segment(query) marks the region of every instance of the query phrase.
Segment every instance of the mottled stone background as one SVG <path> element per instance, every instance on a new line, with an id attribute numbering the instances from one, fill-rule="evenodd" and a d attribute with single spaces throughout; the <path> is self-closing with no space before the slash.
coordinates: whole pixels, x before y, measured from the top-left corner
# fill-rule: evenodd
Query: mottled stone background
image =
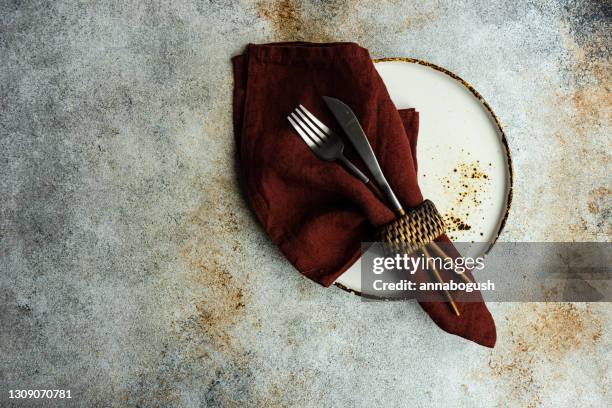
<path id="1" fill-rule="evenodd" d="M 300 39 L 316 41 L 359 41 L 374 57 L 409 56 L 441 64 L 475 85 L 503 120 L 514 159 L 516 177 L 513 208 L 502 240 L 610 241 L 612 210 L 610 159 L 610 44 L 611 14 L 609 1 L 302 1 L 1 1 L 0 12 L 0 406 L 40 406 L 44 403 L 8 401 L 9 388 L 65 388 L 73 390 L 72 405 L 88 407 L 171 406 L 358 406 L 537 407 L 610 406 L 612 336 L 610 304 L 491 304 L 499 329 L 498 346 L 491 351 L 441 332 L 414 303 L 368 304 L 337 288 L 324 289 L 298 275 L 263 233 L 239 193 L 235 176 L 231 108 L 232 79 L 230 61 L 247 43 Z"/>

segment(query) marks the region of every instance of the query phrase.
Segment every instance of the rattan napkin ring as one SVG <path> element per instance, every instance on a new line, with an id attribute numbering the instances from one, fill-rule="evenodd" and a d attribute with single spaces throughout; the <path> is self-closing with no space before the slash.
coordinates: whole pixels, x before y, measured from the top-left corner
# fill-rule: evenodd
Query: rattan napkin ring
<path id="1" fill-rule="evenodd" d="M 399 252 L 412 253 L 420 249 L 434 240 L 446 232 L 446 227 L 443 219 L 437 210 L 433 202 L 429 200 L 424 200 L 424 202 L 418 206 L 409 210 L 404 214 L 392 222 L 379 228 L 378 233 L 378 238 L 383 244 L 386 250 L 392 252 Z"/>

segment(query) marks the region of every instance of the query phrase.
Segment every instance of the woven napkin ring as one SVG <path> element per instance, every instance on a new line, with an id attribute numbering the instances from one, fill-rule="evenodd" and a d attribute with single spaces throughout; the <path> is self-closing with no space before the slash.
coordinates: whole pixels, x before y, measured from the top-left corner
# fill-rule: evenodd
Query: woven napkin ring
<path id="1" fill-rule="evenodd" d="M 406 213 L 387 225 L 380 227 L 378 231 L 378 240 L 383 242 L 386 251 L 412 253 L 423 247 L 445 233 L 446 229 L 444 221 L 431 200 L 425 200 L 422 204 L 407 211 Z"/>

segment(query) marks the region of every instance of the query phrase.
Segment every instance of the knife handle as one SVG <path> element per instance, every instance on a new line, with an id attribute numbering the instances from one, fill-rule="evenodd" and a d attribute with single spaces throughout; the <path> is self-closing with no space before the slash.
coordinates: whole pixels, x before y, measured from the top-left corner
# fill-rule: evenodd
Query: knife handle
<path id="1" fill-rule="evenodd" d="M 388 202 L 392 207 L 394 212 L 399 216 L 404 216 L 405 212 L 402 206 L 397 198 L 386 180 L 384 180 L 385 182 L 381 187 L 386 198 Z"/>
<path id="2" fill-rule="evenodd" d="M 370 190 L 384 203 L 388 203 L 389 199 L 385 197 L 381 191 L 377 186 L 375 186 L 377 185 L 370 180 L 369 181 L 365 183 Z M 405 212 L 399 203 L 398 202 L 399 207 L 393 209 L 397 216 L 401 216 L 405 215 Z"/>

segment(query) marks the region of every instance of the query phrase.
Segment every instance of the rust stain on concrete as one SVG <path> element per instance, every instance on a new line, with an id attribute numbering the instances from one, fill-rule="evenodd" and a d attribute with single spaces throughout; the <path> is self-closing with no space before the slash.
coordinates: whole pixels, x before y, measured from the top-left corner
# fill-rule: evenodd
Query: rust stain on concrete
<path id="1" fill-rule="evenodd" d="M 447 5 L 442 3 L 439 1 L 432 1 L 428 2 L 425 2 L 417 7 L 408 8 L 410 4 L 406 5 L 405 13 L 407 16 L 403 25 L 401 26 L 399 31 L 403 31 L 418 30 L 422 29 L 439 18 L 439 15 L 446 11 Z"/>
<path id="2" fill-rule="evenodd" d="M 609 204 L 609 201 L 612 197 L 612 190 L 606 187 L 600 187 L 590 191 L 588 198 L 588 209 L 590 213 L 595 215 L 608 212 L 609 213 L 612 209 Z"/>
<path id="3" fill-rule="evenodd" d="M 172 327 L 173 335 L 181 345 L 180 353 L 187 360 L 206 367 L 206 374 L 202 378 L 207 403 L 216 406 L 242 406 L 243 398 L 236 390 L 248 389 L 254 356 L 250 348 L 257 330 L 258 319 L 256 313 L 248 307 L 252 302 L 252 290 L 248 283 L 250 269 L 256 265 L 256 261 L 248 259 L 244 245 L 246 241 L 244 225 L 249 222 L 248 213 L 242 205 L 238 205 L 238 184 L 236 178 L 218 173 L 204 176 L 197 176 L 190 182 L 194 190 L 203 192 L 200 202 L 185 218 L 181 232 L 183 243 L 179 255 L 186 268 L 185 275 L 181 279 L 181 286 L 187 288 L 180 308 L 176 310 Z M 252 396 L 253 401 L 259 400 L 259 396 Z"/>
<path id="4" fill-rule="evenodd" d="M 609 34 L 599 32 L 589 33 L 587 42 L 571 25 L 561 24 L 560 35 L 568 55 L 564 60 L 564 79 L 567 85 L 565 89 L 558 88 L 541 101 L 552 108 L 547 120 L 553 141 L 557 143 L 557 149 L 553 150 L 555 158 L 547 168 L 545 176 L 555 188 L 556 194 L 560 197 L 574 197 L 580 200 L 551 200 L 546 203 L 546 227 L 544 233 L 545 239 L 560 239 L 574 241 L 599 240 L 612 232 L 609 213 L 605 208 L 609 201 L 601 195 L 602 190 L 590 183 L 594 180 L 606 177 L 605 171 L 610 165 L 610 142 L 601 130 L 611 126 L 612 96 L 609 83 L 610 69 Z"/>
<path id="5" fill-rule="evenodd" d="M 270 22 L 275 33 L 280 40 L 288 41 L 293 40 L 304 40 L 318 42 L 332 41 L 334 36 L 326 30 L 327 25 L 317 23 L 316 18 L 311 14 L 305 12 L 303 3 L 295 0 L 263 0 L 257 2 L 257 9 L 259 15 Z M 333 2 L 324 6 L 323 10 L 341 7 Z"/>
<path id="6" fill-rule="evenodd" d="M 232 327 L 245 319 L 245 311 L 247 299 L 250 293 L 244 280 L 246 263 L 242 250 L 240 219 L 230 203 L 211 203 L 211 199 L 223 201 L 223 197 L 237 188 L 231 179 L 214 176 L 207 187 L 207 198 L 188 216 L 186 229 L 192 234 L 181 252 L 189 268 L 189 283 L 202 295 L 194 299 L 195 315 L 191 316 L 197 323 L 203 334 L 208 337 L 215 348 L 221 352 L 233 347 Z"/>
<path id="7" fill-rule="evenodd" d="M 609 45 L 607 37 L 601 36 L 593 37 L 591 42 L 581 46 L 569 35 L 564 36 L 571 58 L 570 72 L 568 76 L 572 90 L 564 99 L 573 106 L 572 127 L 577 134 L 583 137 L 588 137 L 590 128 L 605 123 L 609 123 L 612 110 L 612 95 L 609 78 L 611 73 L 609 52 L 604 52 Z"/>
<path id="8" fill-rule="evenodd" d="M 564 376 L 562 361 L 574 353 L 578 353 L 582 356 L 594 355 L 603 330 L 603 324 L 600 318 L 589 305 L 578 305 L 570 303 L 529 303 L 520 305 L 506 316 L 500 339 L 505 339 L 490 354 L 488 364 L 489 373 L 506 389 L 502 393 L 504 406 L 513 405 L 532 407 L 540 406 L 542 402 L 540 392 L 548 383 L 550 376 Z M 546 367 L 555 372 L 547 372 L 547 376 L 541 378 L 539 369 Z"/>
<path id="9" fill-rule="evenodd" d="M 269 22 L 273 31 L 275 41 L 294 41 L 298 40 L 317 42 L 352 41 L 360 43 L 371 41 L 372 32 L 392 32 L 399 33 L 419 27 L 424 27 L 436 18 L 443 6 L 437 2 L 431 5 L 426 5 L 405 10 L 405 14 L 392 13 L 393 18 L 388 19 L 382 24 L 374 18 L 372 8 L 377 5 L 379 14 L 383 14 L 387 11 L 399 6 L 397 0 L 385 0 L 377 2 L 372 1 L 338 0 L 311 3 L 298 0 L 259 0 L 256 4 L 257 15 Z"/>
<path id="10" fill-rule="evenodd" d="M 607 187 L 598 187 L 588 192 L 587 199 L 587 208 L 592 218 L 592 224 L 594 224 L 595 230 L 606 236 L 611 237 L 612 235 L 612 190 Z"/>
<path id="11" fill-rule="evenodd" d="M 224 267 L 215 260 L 209 263 L 204 263 L 201 260 L 191 263 L 192 267 L 200 272 L 194 283 L 207 287 L 207 297 L 195 304 L 201 329 L 208 335 L 222 348 L 230 344 L 231 338 L 228 329 L 244 318 L 244 294 L 241 286 Z"/>

